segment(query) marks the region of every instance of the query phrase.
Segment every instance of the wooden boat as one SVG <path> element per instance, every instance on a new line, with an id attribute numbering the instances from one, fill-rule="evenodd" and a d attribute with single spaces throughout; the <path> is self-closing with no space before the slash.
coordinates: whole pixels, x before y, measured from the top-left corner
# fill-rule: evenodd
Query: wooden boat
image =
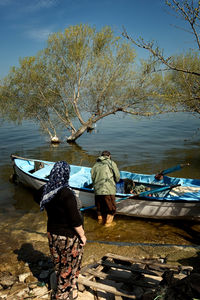
<path id="1" fill-rule="evenodd" d="M 196 179 L 189 179 L 165 176 L 160 180 L 155 179 L 155 174 L 149 175 L 133 173 L 124 171 L 120 171 L 120 179 L 131 178 L 137 186 L 141 184 L 150 188 L 150 191 L 142 192 L 141 194 L 134 196 L 131 194 L 126 194 L 122 191 L 117 190 L 116 198 L 117 214 L 146 218 L 163 219 L 177 219 L 200 220 L 200 180 Z M 54 162 L 32 159 L 26 159 L 15 155 L 11 155 L 14 171 L 14 178 L 20 182 L 34 189 L 38 189 L 48 181 L 48 177 L 53 166 Z M 83 205 L 83 210 L 94 208 L 94 191 L 91 185 L 91 168 L 82 166 L 71 165 L 71 170 L 69 184 L 81 200 Z"/>

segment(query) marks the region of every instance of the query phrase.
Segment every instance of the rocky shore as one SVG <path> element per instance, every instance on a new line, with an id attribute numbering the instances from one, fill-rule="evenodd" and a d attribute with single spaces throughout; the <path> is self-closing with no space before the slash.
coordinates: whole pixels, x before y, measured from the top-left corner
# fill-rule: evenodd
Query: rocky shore
<path id="1" fill-rule="evenodd" d="M 50 299 L 50 294 L 51 290 L 55 285 L 55 277 L 52 263 L 48 254 L 48 250 L 46 246 L 47 241 L 44 236 L 41 242 L 41 238 L 33 243 L 24 243 L 18 251 L 14 251 L 12 256 L 7 261 L 1 262 L 0 281 L 0 299 L 16 300 L 29 299 Z M 173 247 L 169 248 L 163 247 L 141 247 L 137 246 L 133 247 L 127 246 L 127 247 L 104 245 L 96 243 L 88 243 L 86 246 L 82 265 L 85 266 L 95 262 L 108 252 L 123 255 L 130 257 L 143 259 L 148 258 L 160 259 L 171 264 L 180 265 L 181 262 L 188 265 L 193 257 L 193 268 L 195 263 L 196 263 L 195 280 L 200 280 L 200 275 L 196 272 L 199 265 L 199 254 L 197 249 L 193 248 L 183 248 Z M 94 299 L 94 293 L 90 290 L 86 289 L 83 291 L 79 291 L 79 299 L 85 300 Z M 103 297 L 100 299 L 108 299 Z M 147 298 L 151 300 L 155 298 Z M 189 298 L 181 298 L 184 299 L 191 299 Z"/>
<path id="2" fill-rule="evenodd" d="M 53 287 L 54 277 L 53 266 L 49 254 L 48 242 L 46 235 L 46 220 L 44 214 L 27 213 L 22 216 L 15 213 L 10 220 L 5 219 L 0 225 L 1 234 L 0 253 L 0 300 L 5 299 L 11 300 L 36 299 L 50 299 L 50 291 Z M 111 253 L 141 259 L 147 258 L 148 259 L 152 258 L 162 260 L 166 263 L 177 265 L 185 265 L 192 266 L 196 277 L 199 281 L 200 257 L 199 247 L 169 246 L 164 245 L 156 246 L 144 245 L 124 246 L 105 243 L 100 243 L 89 240 L 85 247 L 82 265 L 83 267 L 98 261 L 107 253 Z M 83 291 L 79 291 L 79 299 L 87 300 L 94 299 L 94 295 L 91 290 L 87 289 Z M 89 238 L 91 228 L 86 221 L 85 228 Z M 109 230 L 106 235 L 109 236 Z M 184 300 L 183 295 L 181 300 Z M 199 297 L 195 299 L 200 298 L 200 290 Z M 170 298 L 165 298 L 171 300 Z"/>

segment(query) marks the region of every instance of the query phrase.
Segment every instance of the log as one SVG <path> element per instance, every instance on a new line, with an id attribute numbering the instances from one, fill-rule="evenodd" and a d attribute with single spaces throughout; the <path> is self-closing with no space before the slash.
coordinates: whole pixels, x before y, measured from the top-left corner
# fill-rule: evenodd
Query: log
<path id="1" fill-rule="evenodd" d="M 134 295 L 128 294 L 124 292 L 121 291 L 121 292 L 115 288 L 101 283 L 94 282 L 90 280 L 89 280 L 81 275 L 79 275 L 78 282 L 91 288 L 94 288 L 98 290 L 102 290 L 113 294 L 116 295 L 130 298 L 131 299 L 136 299 L 136 296 Z"/>

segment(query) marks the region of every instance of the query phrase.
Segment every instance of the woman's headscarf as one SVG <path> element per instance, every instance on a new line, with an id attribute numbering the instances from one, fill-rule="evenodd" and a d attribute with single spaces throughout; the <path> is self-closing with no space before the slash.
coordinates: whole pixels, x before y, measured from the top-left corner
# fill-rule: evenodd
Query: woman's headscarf
<path id="1" fill-rule="evenodd" d="M 45 207 L 46 204 L 50 202 L 57 193 L 62 187 L 69 187 L 69 183 L 70 167 L 68 163 L 64 161 L 59 161 L 55 163 L 50 173 L 49 177 L 49 181 L 45 184 L 43 192 L 42 197 L 40 204 L 40 210 L 43 211 Z"/>

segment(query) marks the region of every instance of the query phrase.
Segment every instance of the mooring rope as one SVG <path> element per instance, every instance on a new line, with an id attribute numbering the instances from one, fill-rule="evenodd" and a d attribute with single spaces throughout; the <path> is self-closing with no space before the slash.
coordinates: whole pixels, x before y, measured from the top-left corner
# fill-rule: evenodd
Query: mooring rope
<path id="1" fill-rule="evenodd" d="M 176 247 L 189 248 L 193 248 L 200 249 L 200 245 L 190 245 L 172 244 L 166 244 L 148 243 L 142 243 L 130 242 L 126 242 L 108 241 L 91 240 L 87 240 L 87 243 L 96 243 L 112 245 L 121 246 L 143 246 L 160 247 Z"/>

